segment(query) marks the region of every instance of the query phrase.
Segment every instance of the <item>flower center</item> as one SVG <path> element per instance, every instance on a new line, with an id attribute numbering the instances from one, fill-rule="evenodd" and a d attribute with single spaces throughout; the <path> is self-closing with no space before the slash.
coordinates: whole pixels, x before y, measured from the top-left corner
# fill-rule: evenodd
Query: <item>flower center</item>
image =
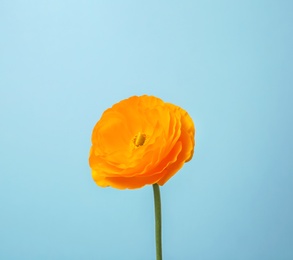
<path id="1" fill-rule="evenodd" d="M 145 141 L 146 137 L 146 135 L 140 132 L 135 136 L 135 137 L 133 141 L 135 146 L 138 147 L 143 145 Z"/>

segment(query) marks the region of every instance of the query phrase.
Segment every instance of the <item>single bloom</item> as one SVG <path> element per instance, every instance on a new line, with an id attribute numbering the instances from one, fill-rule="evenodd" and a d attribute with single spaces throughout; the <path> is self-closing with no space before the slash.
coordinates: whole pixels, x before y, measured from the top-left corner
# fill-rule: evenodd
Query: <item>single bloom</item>
<path id="1" fill-rule="evenodd" d="M 195 143 L 195 129 L 193 121 L 187 112 L 178 106 L 163 101 L 157 97 L 144 95 L 142 96 L 133 96 L 127 99 L 121 101 L 105 111 L 93 129 L 92 138 L 92 144 L 89 157 L 89 164 L 92 171 L 92 176 L 97 185 L 104 187 L 109 186 L 120 189 L 134 189 L 153 184 L 163 185 L 187 162 L 192 159 Z"/>

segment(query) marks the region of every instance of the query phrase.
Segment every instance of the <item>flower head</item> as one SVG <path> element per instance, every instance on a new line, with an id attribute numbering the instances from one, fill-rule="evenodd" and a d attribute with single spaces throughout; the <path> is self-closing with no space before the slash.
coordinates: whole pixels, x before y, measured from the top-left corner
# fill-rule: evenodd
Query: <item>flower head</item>
<path id="1" fill-rule="evenodd" d="M 195 128 L 192 120 L 188 113 L 178 106 L 164 102 L 159 98 L 152 96 L 142 95 L 144 96 L 133 96 L 127 99 L 121 101 L 105 111 L 93 129 L 92 138 L 92 145 L 90 150 L 89 163 L 92 170 L 92 176 L 94 180 L 99 186 L 104 187 L 110 186 L 115 188 L 122 189 L 128 188 L 131 189 L 139 188 L 145 185 L 158 183 L 160 185 L 164 184 L 187 162 L 192 158 L 195 144 Z"/>

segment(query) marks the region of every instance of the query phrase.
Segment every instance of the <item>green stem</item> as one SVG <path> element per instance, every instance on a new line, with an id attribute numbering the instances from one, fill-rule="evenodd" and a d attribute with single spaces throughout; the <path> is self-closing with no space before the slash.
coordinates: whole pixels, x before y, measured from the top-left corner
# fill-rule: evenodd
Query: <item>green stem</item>
<path id="1" fill-rule="evenodd" d="M 155 217 L 155 224 L 156 242 L 156 260 L 162 260 L 162 246 L 161 229 L 162 231 L 161 222 L 161 206 L 160 193 L 160 189 L 158 184 L 153 184 L 154 199 Z"/>

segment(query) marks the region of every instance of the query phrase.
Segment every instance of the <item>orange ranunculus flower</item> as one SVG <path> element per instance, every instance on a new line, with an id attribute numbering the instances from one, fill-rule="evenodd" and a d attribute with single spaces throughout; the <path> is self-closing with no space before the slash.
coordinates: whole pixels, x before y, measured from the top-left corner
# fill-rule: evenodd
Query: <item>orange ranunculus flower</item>
<path id="1" fill-rule="evenodd" d="M 145 185 L 158 183 L 160 185 L 165 184 L 184 164 L 192 158 L 195 144 L 195 128 L 192 120 L 188 113 L 178 106 L 164 102 L 160 99 L 153 96 L 142 95 L 144 96 L 134 96 L 121 101 L 105 111 L 102 116 L 93 129 L 92 138 L 92 146 L 90 150 L 89 163 L 92 170 L 92 175 L 95 182 L 100 186 L 105 187 L 110 186 L 120 189 L 132 189 L 139 188 Z"/>

